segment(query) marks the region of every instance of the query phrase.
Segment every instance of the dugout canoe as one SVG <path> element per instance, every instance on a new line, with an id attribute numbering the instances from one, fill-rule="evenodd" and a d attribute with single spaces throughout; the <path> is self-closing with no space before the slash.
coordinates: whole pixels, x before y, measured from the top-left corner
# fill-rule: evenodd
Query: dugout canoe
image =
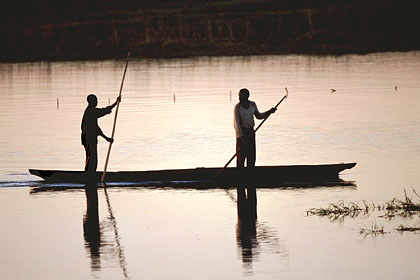
<path id="1" fill-rule="evenodd" d="M 268 185 L 272 186 L 279 185 L 286 183 L 325 182 L 332 182 L 339 181 L 339 173 L 344 170 L 353 168 L 357 163 L 340 163 L 338 164 L 303 165 L 263 166 L 258 166 L 251 169 L 226 168 L 219 176 L 216 176 L 222 168 L 204 168 L 182 169 L 155 170 L 147 171 L 120 171 L 114 172 L 110 171 L 106 173 L 105 181 L 108 183 L 170 183 L 193 182 L 213 182 L 220 186 L 227 185 L 248 184 L 265 186 Z M 93 176 L 88 178 L 83 171 L 48 170 L 28 169 L 31 174 L 41 177 L 45 183 L 86 183 L 88 179 L 92 181 L 100 182 L 102 172 L 98 171 Z"/>

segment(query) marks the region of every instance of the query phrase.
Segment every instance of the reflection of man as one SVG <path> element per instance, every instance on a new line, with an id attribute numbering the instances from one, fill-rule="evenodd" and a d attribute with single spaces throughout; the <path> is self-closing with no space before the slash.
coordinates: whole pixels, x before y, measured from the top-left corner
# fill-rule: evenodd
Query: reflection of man
<path id="1" fill-rule="evenodd" d="M 98 118 L 102 117 L 107 114 L 110 114 L 112 109 L 121 101 L 121 97 L 118 97 L 115 103 L 105 108 L 96 108 L 98 102 L 97 98 L 94 94 L 90 94 L 87 98 L 88 104 L 87 108 L 85 110 L 82 121 L 81 126 L 82 133 L 81 136 L 82 145 L 84 146 L 86 153 L 85 172 L 96 172 L 98 160 L 97 157 L 97 136 L 101 136 L 109 142 L 113 143 L 113 139 L 108 137 L 104 135 L 102 131 L 98 125 Z"/>
<path id="2" fill-rule="evenodd" d="M 272 108 L 266 112 L 260 113 L 255 102 L 248 100 L 250 94 L 248 89 L 244 88 L 239 91 L 239 98 L 240 102 L 234 106 L 234 126 L 236 134 L 237 141 L 236 145 L 237 155 L 237 167 L 244 167 L 245 159 L 247 159 L 247 167 L 254 167 L 256 159 L 256 148 L 254 126 L 254 114 L 257 119 L 263 119 L 267 117 L 276 111 L 276 108 Z"/>
<path id="3" fill-rule="evenodd" d="M 86 198 L 87 206 L 86 214 L 83 220 L 83 228 L 86 247 L 89 249 L 91 260 L 91 267 L 92 271 L 96 271 L 100 270 L 101 266 L 100 258 L 101 236 L 101 230 L 99 221 L 98 204 L 98 196 L 97 191 L 96 184 L 90 185 L 86 184 L 85 189 Z"/>
<path id="4" fill-rule="evenodd" d="M 241 250 L 242 261 L 246 268 L 252 269 L 252 263 L 255 257 L 259 252 L 259 250 L 253 250 L 258 248 L 259 244 L 257 236 L 257 196 L 255 188 L 247 188 L 247 189 L 237 187 L 237 207 L 238 219 L 236 231 L 236 236 L 237 244 Z"/>

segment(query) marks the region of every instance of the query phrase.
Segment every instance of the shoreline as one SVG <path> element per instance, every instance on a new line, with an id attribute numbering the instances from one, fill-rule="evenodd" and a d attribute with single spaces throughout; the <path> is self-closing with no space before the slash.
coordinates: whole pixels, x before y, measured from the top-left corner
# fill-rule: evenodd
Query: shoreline
<path id="1" fill-rule="evenodd" d="M 406 50 L 382 50 L 362 52 L 335 52 L 337 53 L 325 52 L 313 53 L 301 52 L 265 53 L 234 54 L 201 54 L 186 56 L 137 56 L 130 53 L 130 59 L 143 60 L 157 60 L 162 59 L 166 60 L 179 59 L 207 58 L 228 57 L 245 57 L 268 56 L 285 56 L 289 55 L 296 56 L 303 56 L 326 57 L 326 56 L 337 57 L 356 55 L 365 56 L 363 55 L 392 53 L 400 53 L 419 52 L 420 49 L 410 49 Z M 125 60 L 127 53 L 120 56 L 110 57 L 74 57 L 70 58 L 68 57 L 58 58 L 38 59 L 16 60 L 12 60 L 0 61 L 0 63 L 7 64 L 19 63 L 54 62 L 75 62 L 98 61 L 121 60 Z"/>
<path id="2" fill-rule="evenodd" d="M 83 10 L 76 6 L 67 11 L 56 8 L 51 11 L 45 11 L 38 7 L 33 11 L 22 12 L 18 9 L 0 20 L 0 36 L 5 39 L 4 44 L 0 45 L 0 62 L 66 61 L 89 60 L 102 60 L 124 58 L 129 50 L 133 58 L 181 58 L 203 56 L 239 56 L 262 55 L 331 55 L 364 54 L 383 52 L 402 52 L 420 50 L 420 37 L 416 36 L 420 22 L 415 9 L 406 3 L 396 6 L 392 0 L 379 1 L 373 0 L 361 3 L 327 0 L 314 4 L 309 4 L 304 1 L 281 1 L 267 0 L 263 1 L 245 0 L 232 1 L 224 0 L 215 1 L 210 4 L 205 1 L 189 2 L 185 0 L 177 0 L 170 2 L 159 0 L 154 4 L 145 4 L 127 0 L 132 5 L 125 8 L 110 5 L 108 8 Z"/>

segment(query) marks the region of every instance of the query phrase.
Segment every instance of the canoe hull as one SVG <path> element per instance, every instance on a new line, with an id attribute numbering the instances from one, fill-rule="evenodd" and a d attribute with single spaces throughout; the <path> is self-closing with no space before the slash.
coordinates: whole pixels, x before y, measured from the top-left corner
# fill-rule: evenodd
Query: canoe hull
<path id="1" fill-rule="evenodd" d="M 357 163 L 341 163 L 339 164 L 313 165 L 270 166 L 261 166 L 250 169 L 226 168 L 218 177 L 217 175 L 222 168 L 204 168 L 184 169 L 141 171 L 129 171 L 107 172 L 104 180 L 108 183 L 119 183 L 172 182 L 191 182 L 208 181 L 215 182 L 221 185 L 250 184 L 273 185 L 291 182 L 333 182 L 339 180 L 339 173 L 344 170 L 354 167 Z M 100 182 L 102 172 L 96 172 L 93 176 L 89 177 L 82 171 L 46 170 L 29 169 L 31 174 L 41 177 L 47 183 L 85 183 L 89 181 Z"/>

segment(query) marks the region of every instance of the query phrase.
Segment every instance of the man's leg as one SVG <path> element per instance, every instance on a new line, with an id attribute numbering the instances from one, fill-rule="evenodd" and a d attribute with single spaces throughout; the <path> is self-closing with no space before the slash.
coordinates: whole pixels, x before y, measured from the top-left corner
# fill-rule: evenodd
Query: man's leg
<path id="1" fill-rule="evenodd" d="M 98 162 L 97 155 L 97 143 L 87 143 L 85 146 L 86 153 L 85 172 L 94 173 L 96 172 Z"/>
<path id="2" fill-rule="evenodd" d="M 90 145 L 86 143 L 84 145 L 86 157 L 85 162 L 85 166 L 84 171 L 87 172 L 89 168 L 90 160 Z"/>
<path id="3" fill-rule="evenodd" d="M 254 131 L 250 131 L 246 138 L 247 138 L 246 141 L 247 148 L 246 146 L 247 154 L 247 167 L 253 167 L 255 166 L 256 158 L 256 146 L 255 133 Z"/>
<path id="4" fill-rule="evenodd" d="M 237 140 L 236 144 L 237 158 L 237 167 L 243 168 L 244 166 L 246 155 L 246 150 L 244 146 L 239 139 L 238 137 Z"/>
<path id="5" fill-rule="evenodd" d="M 95 173 L 97 169 L 98 162 L 97 147 L 97 143 L 93 144 L 92 143 L 91 152 L 91 164 L 90 171 L 93 173 Z"/>

